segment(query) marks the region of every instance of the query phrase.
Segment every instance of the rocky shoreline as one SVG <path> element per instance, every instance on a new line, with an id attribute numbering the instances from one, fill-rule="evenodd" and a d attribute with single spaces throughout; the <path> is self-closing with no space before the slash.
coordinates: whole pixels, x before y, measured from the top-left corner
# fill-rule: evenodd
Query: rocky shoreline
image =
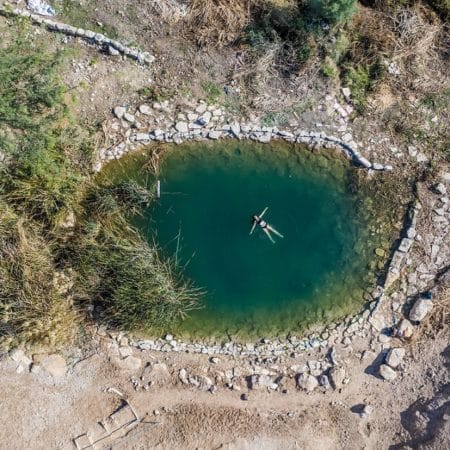
<path id="1" fill-rule="evenodd" d="M 358 145 L 348 131 L 344 132 L 340 138 L 321 131 L 311 131 L 298 128 L 294 126 L 282 130 L 277 127 L 263 126 L 256 120 L 247 122 L 225 113 L 219 107 L 201 102 L 191 108 L 182 109 L 178 108 L 175 119 L 170 117 L 171 112 L 168 101 L 162 104 L 156 102 L 151 106 L 143 103 L 134 111 L 129 108 L 118 106 L 114 108 L 114 115 L 117 120 L 111 123 L 111 129 L 116 132 L 115 143 L 101 150 L 97 161 L 94 167 L 94 171 L 100 171 L 104 163 L 119 158 L 152 142 L 181 144 L 188 141 L 216 141 L 222 139 L 246 139 L 261 143 L 269 143 L 273 140 L 279 139 L 288 142 L 302 144 L 312 149 L 316 148 L 335 149 L 339 150 L 359 167 L 374 171 L 392 171 L 394 166 L 371 162 L 358 151 Z M 154 116 L 165 115 L 164 122 L 165 128 L 153 126 Z M 339 110 L 346 111 L 343 107 L 337 104 Z"/>

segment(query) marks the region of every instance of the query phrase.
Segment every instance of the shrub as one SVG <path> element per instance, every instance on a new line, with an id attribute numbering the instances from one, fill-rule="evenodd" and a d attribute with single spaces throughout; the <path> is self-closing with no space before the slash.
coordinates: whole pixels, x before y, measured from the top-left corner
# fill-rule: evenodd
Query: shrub
<path id="1" fill-rule="evenodd" d="M 352 16 L 356 9 L 355 6 L 357 0 L 306 0 L 306 13 L 312 20 L 317 21 L 325 20 L 332 23 L 341 22 L 347 20 Z"/>

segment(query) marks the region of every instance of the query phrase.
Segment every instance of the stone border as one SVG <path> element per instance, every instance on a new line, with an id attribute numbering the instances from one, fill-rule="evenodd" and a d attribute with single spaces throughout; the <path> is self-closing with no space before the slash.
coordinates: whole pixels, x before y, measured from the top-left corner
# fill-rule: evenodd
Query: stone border
<path id="1" fill-rule="evenodd" d="M 345 142 L 334 136 L 330 136 L 323 132 L 311 131 L 299 129 L 289 129 L 281 130 L 276 127 L 260 126 L 249 123 L 235 121 L 231 123 L 218 124 L 214 126 L 210 125 L 211 113 L 205 106 L 205 111 L 191 121 L 174 121 L 172 126 L 166 129 L 154 128 L 149 127 L 146 132 L 139 132 L 134 134 L 128 133 L 121 142 L 105 149 L 100 150 L 97 161 L 94 166 L 93 170 L 99 173 L 104 163 L 121 157 L 126 154 L 152 142 L 181 144 L 187 141 L 203 141 L 225 139 L 251 140 L 261 143 L 270 143 L 272 139 L 279 139 L 293 143 L 304 144 L 313 149 L 318 147 L 341 150 L 347 157 L 360 167 L 376 171 L 392 171 L 394 167 L 370 161 L 352 146 L 352 142 Z M 114 112 L 115 116 L 124 123 L 141 128 L 141 124 L 136 125 L 135 115 L 130 113 L 123 107 L 115 107 Z M 145 105 L 140 105 L 139 112 L 143 107 L 150 108 Z M 193 113 L 187 112 L 188 117 Z"/>
<path id="2" fill-rule="evenodd" d="M 17 16 L 30 19 L 34 24 L 43 25 L 50 31 L 61 33 L 66 35 L 81 38 L 92 44 L 99 46 L 103 49 L 107 50 L 109 54 L 115 56 L 121 54 L 137 61 L 141 64 L 145 64 L 149 65 L 156 59 L 149 53 L 133 48 L 128 47 L 116 40 L 110 39 L 104 35 L 93 31 L 75 27 L 48 19 L 41 16 L 18 8 L 13 8 L 6 3 L 0 7 L 0 14 L 6 17 Z"/>

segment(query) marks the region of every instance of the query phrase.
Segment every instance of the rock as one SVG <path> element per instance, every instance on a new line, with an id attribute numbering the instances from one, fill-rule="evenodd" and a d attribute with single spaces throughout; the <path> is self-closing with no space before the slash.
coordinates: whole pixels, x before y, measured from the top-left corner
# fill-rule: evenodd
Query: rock
<path id="1" fill-rule="evenodd" d="M 428 162 L 428 158 L 424 153 L 420 152 L 419 152 L 416 157 L 417 162 L 421 163 L 424 162 Z"/>
<path id="2" fill-rule="evenodd" d="M 248 394 L 244 393 L 240 396 L 240 399 L 243 401 L 248 401 L 249 399 L 249 398 Z"/>
<path id="3" fill-rule="evenodd" d="M 406 352 L 404 348 L 400 347 L 396 348 L 391 348 L 386 356 L 385 360 L 388 365 L 393 368 L 397 368 L 401 363 L 404 357 Z"/>
<path id="4" fill-rule="evenodd" d="M 108 54 L 112 56 L 119 56 L 120 54 L 120 52 L 114 47 L 110 45 L 108 47 Z"/>
<path id="5" fill-rule="evenodd" d="M 128 356 L 123 359 L 115 358 L 112 359 L 112 362 L 119 368 L 123 370 L 130 371 L 135 371 L 139 369 L 141 367 L 142 363 L 141 359 L 137 357 L 132 356 Z"/>
<path id="6" fill-rule="evenodd" d="M 308 392 L 312 392 L 319 384 L 317 378 L 311 375 L 305 374 L 300 374 L 297 378 L 297 385 L 302 389 L 307 391 Z"/>
<path id="7" fill-rule="evenodd" d="M 384 249 L 380 248 L 376 248 L 375 250 L 375 254 L 380 257 L 384 257 L 386 253 Z"/>
<path id="8" fill-rule="evenodd" d="M 255 374 L 251 376 L 250 376 L 248 380 L 248 385 L 249 389 L 256 390 L 265 387 L 269 387 L 272 383 L 272 381 L 269 376 L 265 375 L 261 375 Z"/>
<path id="9" fill-rule="evenodd" d="M 382 364 L 379 369 L 379 372 L 383 379 L 390 381 L 394 380 L 397 376 L 397 374 L 392 368 L 385 364 Z"/>
<path id="10" fill-rule="evenodd" d="M 208 360 L 213 364 L 218 364 L 220 362 L 219 358 L 215 357 L 212 357 Z"/>
<path id="11" fill-rule="evenodd" d="M 323 374 L 318 377 L 318 379 L 319 385 L 325 388 L 325 389 L 329 389 L 331 385 L 330 386 L 330 382 L 328 376 L 324 374 Z"/>
<path id="12" fill-rule="evenodd" d="M 222 132 L 217 130 L 213 130 L 208 133 L 208 138 L 213 140 L 217 140 L 218 139 L 222 136 Z"/>
<path id="13" fill-rule="evenodd" d="M 343 386 L 343 382 L 346 377 L 346 372 L 344 368 L 335 366 L 330 370 L 329 375 L 330 380 L 332 385 L 334 389 L 338 389 L 342 387 Z"/>
<path id="14" fill-rule="evenodd" d="M 266 133 L 262 135 L 257 137 L 256 140 L 261 143 L 269 143 L 271 140 L 271 133 Z"/>
<path id="15" fill-rule="evenodd" d="M 64 377 L 67 371 L 67 365 L 65 360 L 62 356 L 55 354 L 47 356 L 41 361 L 41 365 L 44 370 L 53 377 L 58 378 Z"/>
<path id="16" fill-rule="evenodd" d="M 241 129 L 240 125 L 237 123 L 233 123 L 230 128 L 230 130 L 235 137 L 238 138 L 240 137 L 240 133 Z"/>
<path id="17" fill-rule="evenodd" d="M 151 140 L 150 135 L 147 133 L 137 133 L 135 136 L 135 140 L 138 142 L 149 141 Z"/>
<path id="18" fill-rule="evenodd" d="M 372 166 L 371 162 L 366 158 L 361 156 L 357 159 L 359 163 L 360 164 L 365 168 L 371 168 Z"/>
<path id="19" fill-rule="evenodd" d="M 182 368 L 183 369 L 180 369 L 178 376 L 180 380 L 183 384 L 189 384 L 188 375 L 186 369 Z"/>
<path id="20" fill-rule="evenodd" d="M 122 119 L 124 116 L 126 112 L 126 108 L 119 106 L 118 106 L 113 109 L 114 114 L 118 119 Z"/>
<path id="21" fill-rule="evenodd" d="M 418 322 L 422 321 L 431 310 L 433 306 L 432 301 L 427 299 L 420 298 L 416 300 L 416 301 L 410 311 L 409 315 L 409 319 L 414 322 Z"/>
<path id="22" fill-rule="evenodd" d="M 130 123 L 134 123 L 135 122 L 135 118 L 134 115 L 133 115 L 129 113 L 125 112 L 123 116 L 123 117 L 126 121 Z"/>
<path id="23" fill-rule="evenodd" d="M 206 111 L 198 120 L 198 121 L 202 120 L 203 124 L 203 125 L 207 125 L 211 120 L 212 116 L 212 113 L 210 111 Z"/>
<path id="24" fill-rule="evenodd" d="M 166 364 L 162 363 L 157 363 L 153 364 L 148 364 L 144 369 L 141 376 L 141 379 L 151 383 L 153 386 L 153 384 L 161 386 L 170 382 L 171 380 L 171 376 Z"/>
<path id="25" fill-rule="evenodd" d="M 346 100 L 348 101 L 350 100 L 351 92 L 350 88 L 346 87 L 345 87 L 343 88 L 342 89 L 342 93 Z"/>
<path id="26" fill-rule="evenodd" d="M 14 349 L 9 352 L 9 354 L 10 358 L 14 361 L 26 365 L 31 365 L 32 361 L 29 357 L 26 356 L 23 350 L 19 349 Z"/>
<path id="27" fill-rule="evenodd" d="M 213 382 L 209 377 L 205 376 L 199 376 L 198 379 L 199 384 L 198 388 L 203 391 L 209 391 L 213 385 Z"/>
<path id="28" fill-rule="evenodd" d="M 398 248 L 399 251 L 404 253 L 408 252 L 413 242 L 413 240 L 408 238 L 403 238 Z"/>
<path id="29" fill-rule="evenodd" d="M 121 346 L 123 347 L 119 347 L 119 353 L 122 358 L 124 358 L 128 356 L 131 356 L 133 352 L 131 347 L 127 346 Z"/>
<path id="30" fill-rule="evenodd" d="M 152 111 L 151 107 L 148 105 L 144 104 L 139 106 L 139 112 L 145 115 L 150 115 Z"/>
<path id="31" fill-rule="evenodd" d="M 207 109 L 207 105 L 203 103 L 201 103 L 195 110 L 196 113 L 201 114 L 205 113 Z"/>
<path id="32" fill-rule="evenodd" d="M 374 408 L 370 405 L 364 405 L 363 409 L 362 410 L 359 414 L 362 419 L 367 419 L 373 412 Z"/>
<path id="33" fill-rule="evenodd" d="M 187 133 L 189 130 L 188 123 L 183 121 L 182 121 L 175 123 L 175 128 L 178 132 L 183 133 Z"/>
<path id="34" fill-rule="evenodd" d="M 434 191 L 435 189 L 436 193 L 443 195 L 446 195 L 447 191 L 446 188 L 443 183 L 439 183 L 434 186 Z"/>

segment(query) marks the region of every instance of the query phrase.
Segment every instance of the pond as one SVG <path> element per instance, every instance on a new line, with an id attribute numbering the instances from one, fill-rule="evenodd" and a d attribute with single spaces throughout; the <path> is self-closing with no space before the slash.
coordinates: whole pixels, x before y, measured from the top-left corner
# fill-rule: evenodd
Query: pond
<path id="1" fill-rule="evenodd" d="M 161 198 L 152 203 L 142 216 L 134 219 L 134 223 L 151 242 L 156 241 L 165 257 L 171 257 L 179 270 L 205 292 L 202 308 L 191 313 L 189 318 L 170 331 L 189 337 L 233 336 L 239 338 L 270 336 L 296 332 L 314 323 L 326 321 L 355 311 L 362 306 L 364 289 L 374 280 L 368 269 L 375 246 L 368 227 L 367 219 L 362 219 L 359 212 L 364 202 L 352 185 L 354 167 L 334 153 L 312 152 L 304 148 L 281 143 L 266 145 L 237 141 L 232 143 L 194 144 L 174 147 L 164 154 L 158 176 L 161 188 Z M 130 176 L 148 183 L 155 181 L 140 170 L 149 156 L 135 154 L 120 162 L 122 176 Z M 273 243 L 258 224 L 251 235 L 252 215 L 261 213 L 265 208 L 264 220 L 284 236 L 271 233 Z"/>

